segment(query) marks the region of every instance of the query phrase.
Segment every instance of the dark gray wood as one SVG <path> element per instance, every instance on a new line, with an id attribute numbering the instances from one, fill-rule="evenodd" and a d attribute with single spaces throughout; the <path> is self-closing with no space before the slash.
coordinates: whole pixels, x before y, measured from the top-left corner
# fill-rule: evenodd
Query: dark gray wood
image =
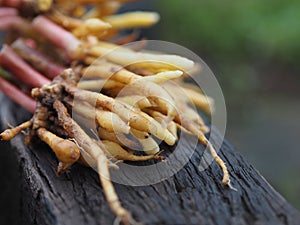
<path id="1" fill-rule="evenodd" d="M 135 219 L 146 224 L 212 224 L 216 225 L 229 224 L 233 225 L 254 224 L 268 224 L 272 225 L 281 224 L 300 224 L 300 214 L 286 200 L 271 187 L 268 183 L 234 148 L 228 141 L 224 141 L 220 155 L 226 162 L 232 178 L 232 183 L 239 190 L 236 192 L 231 190 L 221 184 L 222 172 L 215 162 L 209 168 L 202 172 L 197 169 L 204 149 L 200 144 L 188 164 L 181 170 L 169 179 L 154 185 L 139 187 L 134 187 L 115 184 L 116 190 L 124 207 L 131 211 Z M 57 165 L 57 160 L 49 148 L 42 143 L 38 143 L 28 147 L 24 147 L 22 135 L 18 135 L 11 143 L 10 151 L 14 151 L 16 155 L 20 177 L 20 183 L 21 202 L 20 206 L 21 214 L 19 224 L 42 224 L 49 225 L 57 224 L 62 225 L 101 224 L 108 225 L 113 223 L 114 217 L 105 200 L 96 172 L 89 168 L 78 165 L 73 166 L 71 170 L 60 177 L 55 176 L 55 169 Z M 4 118 L 14 125 L 31 116 L 6 99 L 1 98 L 1 129 L 3 129 Z M 183 144 L 186 148 L 191 148 L 189 140 L 185 140 Z"/>

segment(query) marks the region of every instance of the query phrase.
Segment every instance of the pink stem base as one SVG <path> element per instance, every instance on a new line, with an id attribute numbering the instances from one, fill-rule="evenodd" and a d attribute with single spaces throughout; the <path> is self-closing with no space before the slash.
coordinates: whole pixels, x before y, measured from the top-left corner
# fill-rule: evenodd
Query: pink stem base
<path id="1" fill-rule="evenodd" d="M 0 18 L 3 19 L 4 17 L 11 16 L 17 16 L 18 14 L 18 13 L 17 9 L 13 8 L 5 7 L 1 7 L 0 10 Z"/>
<path id="2" fill-rule="evenodd" d="M 36 106 L 36 102 L 31 98 L 26 95 L 22 92 L 16 87 L 1 77 L 0 78 L 0 90 L 8 97 L 13 101 L 21 106 L 31 113 L 33 114 L 35 110 Z"/>
<path id="3" fill-rule="evenodd" d="M 28 45 L 24 40 L 20 39 L 19 39 L 14 42 L 12 46 L 13 48 L 21 57 L 32 65 L 34 65 L 37 70 L 44 74 L 49 78 L 52 79 L 62 73 L 65 69 L 64 67 L 54 62 L 49 58 L 48 57 L 37 50 L 29 46 Z"/>
<path id="4" fill-rule="evenodd" d="M 5 44 L 0 52 L 0 65 L 8 71 L 16 78 L 23 83 L 27 84 L 32 87 L 40 87 L 44 85 L 45 84 L 49 84 L 51 80 L 49 80 L 35 70 L 30 66 L 13 51 L 9 46 Z"/>
<path id="5" fill-rule="evenodd" d="M 65 30 L 45 17 L 43 16 L 38 16 L 33 20 L 32 24 L 32 28 L 37 32 L 52 42 L 52 43 L 61 48 L 67 52 L 69 56 L 72 56 L 72 53 L 79 47 L 80 43 L 80 41 L 71 33 Z"/>

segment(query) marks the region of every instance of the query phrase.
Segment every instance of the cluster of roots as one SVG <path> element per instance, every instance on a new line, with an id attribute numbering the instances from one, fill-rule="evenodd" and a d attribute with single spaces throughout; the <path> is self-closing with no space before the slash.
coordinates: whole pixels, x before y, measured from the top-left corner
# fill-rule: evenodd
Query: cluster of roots
<path id="1" fill-rule="evenodd" d="M 73 1 L 53 0 L 18 1 L 6 0 L 0 2 L 0 29 L 7 32 L 6 42 L 0 51 L 0 88 L 2 92 L 33 114 L 31 119 L 16 127 L 8 129 L 0 134 L 1 140 L 10 140 L 22 131 L 25 131 L 25 141 L 27 145 L 38 138 L 49 145 L 59 160 L 57 175 L 61 174 L 77 162 L 96 168 L 109 206 L 116 216 L 125 224 L 133 223 L 133 219 L 128 211 L 122 207 L 110 179 L 109 168 L 118 169 L 116 161 L 144 161 L 152 159 L 160 161 L 169 159 L 160 155 L 159 141 L 172 146 L 178 141 L 178 130 L 197 136 L 201 144 L 206 146 L 223 171 L 223 184 L 230 186 L 229 174 L 225 165 L 205 135 L 209 130 L 193 105 L 210 116 L 213 100 L 205 95 L 198 87 L 186 82 L 186 75 L 198 68 L 193 61 L 179 56 L 154 53 L 142 51 L 141 43 L 133 45 L 134 49 L 120 46 L 135 40 L 138 34 L 134 33 L 125 36 L 119 34 L 119 30 L 150 26 L 157 22 L 159 17 L 156 13 L 140 12 L 131 12 L 123 14 L 115 14 L 125 0 L 79 0 Z M 94 132 L 86 132 L 91 127 L 95 127 Z M 76 112 L 76 120 L 71 116 Z M 138 155 L 136 150 L 141 150 Z"/>

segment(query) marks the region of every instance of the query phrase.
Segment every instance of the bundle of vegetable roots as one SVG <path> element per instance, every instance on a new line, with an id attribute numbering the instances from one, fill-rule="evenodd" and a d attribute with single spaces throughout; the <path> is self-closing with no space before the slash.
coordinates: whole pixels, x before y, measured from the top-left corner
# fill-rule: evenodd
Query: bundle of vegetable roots
<path id="1" fill-rule="evenodd" d="M 201 144 L 206 146 L 223 171 L 223 184 L 230 186 L 229 174 L 225 165 L 208 140 L 205 135 L 209 130 L 198 113 L 190 105 L 195 105 L 206 113 L 211 113 L 212 99 L 206 96 L 193 85 L 185 83 L 184 75 L 195 67 L 194 62 L 179 56 L 138 51 L 139 45 L 135 45 L 137 50 L 119 46 L 136 40 L 137 34 L 120 35 L 120 30 L 149 26 L 156 23 L 160 17 L 154 12 L 130 12 L 122 14 L 115 14 L 126 0 L 0 0 L 0 29 L 6 33 L 6 39 L 0 53 L 0 91 L 34 115 L 30 120 L 16 127 L 8 129 L 0 134 L 1 140 L 9 140 L 24 130 L 26 145 L 38 138 L 49 145 L 59 160 L 57 174 L 61 174 L 77 161 L 97 168 L 105 196 L 112 211 L 125 225 L 133 221 L 130 213 L 122 207 L 110 179 L 109 168 L 118 168 L 116 161 L 125 161 L 168 160 L 165 156 L 160 156 L 159 139 L 172 147 L 178 139 L 177 129 L 197 136 Z M 95 121 L 97 129 L 97 139 L 94 133 L 90 134 L 83 129 L 85 121 Z M 181 85 L 186 97 L 176 96 L 177 85 Z M 80 118 L 79 122 L 70 116 L 73 109 Z M 143 148 L 143 154 L 136 154 L 135 149 Z M 93 63 L 98 57 L 102 59 Z M 130 64 L 133 60 L 139 63 Z M 127 92 L 121 92 L 126 87 Z M 166 82 L 173 79 L 173 83 Z"/>

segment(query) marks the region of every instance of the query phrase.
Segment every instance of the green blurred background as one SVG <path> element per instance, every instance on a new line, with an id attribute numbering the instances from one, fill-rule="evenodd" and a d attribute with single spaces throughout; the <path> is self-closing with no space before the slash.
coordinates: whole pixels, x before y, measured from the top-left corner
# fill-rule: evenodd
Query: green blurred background
<path id="1" fill-rule="evenodd" d="M 226 136 L 230 141 L 292 205 L 300 210 L 300 152 L 298 140 L 300 139 L 300 68 L 299 64 L 300 54 L 300 0 L 285 1 L 281 0 L 208 0 L 154 0 L 131 4 L 133 8 L 158 11 L 161 15 L 161 22 L 146 32 L 145 36 L 151 39 L 168 41 L 183 45 L 198 54 L 209 66 L 214 72 L 223 90 L 227 106 L 228 116 Z"/>

